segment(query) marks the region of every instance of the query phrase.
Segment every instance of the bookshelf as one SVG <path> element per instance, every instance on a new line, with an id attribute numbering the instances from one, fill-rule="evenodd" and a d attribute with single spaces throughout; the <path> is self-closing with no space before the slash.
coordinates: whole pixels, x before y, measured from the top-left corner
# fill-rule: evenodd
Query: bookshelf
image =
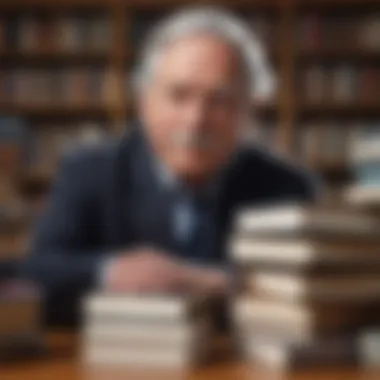
<path id="1" fill-rule="evenodd" d="M 243 17 L 262 38 L 278 80 L 278 88 L 272 100 L 252 105 L 252 114 L 258 121 L 262 135 L 268 136 L 276 148 L 317 171 L 334 186 L 343 186 L 352 179 L 348 158 L 350 130 L 376 124 L 380 126 L 380 0 L 225 0 L 208 2 L 227 6 Z M 133 115 L 133 103 L 129 93 L 128 80 L 129 71 L 135 64 L 139 46 L 146 32 L 155 20 L 181 5 L 194 4 L 190 1 L 176 0 L 15 0 L 0 2 L 0 116 L 20 118 L 27 127 L 29 135 L 43 134 L 50 130 L 81 128 L 90 124 L 110 135 L 118 136 L 122 134 L 129 118 Z M 54 168 L 42 168 L 28 164 L 15 171 L 18 177 L 11 180 L 18 185 L 22 197 L 29 192 L 34 195 L 49 186 Z M 327 133 L 328 126 L 334 126 L 335 133 Z M 345 149 L 336 148 L 343 144 Z M 325 152 L 326 145 L 331 147 Z"/>

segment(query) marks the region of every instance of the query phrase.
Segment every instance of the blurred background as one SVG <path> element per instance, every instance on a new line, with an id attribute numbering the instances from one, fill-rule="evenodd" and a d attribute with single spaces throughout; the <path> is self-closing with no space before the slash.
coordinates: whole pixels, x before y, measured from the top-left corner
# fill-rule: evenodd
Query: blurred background
<path id="1" fill-rule="evenodd" d="M 183 1 L 63 0 L 1 0 L 0 5 L 0 220 L 0 258 L 21 257 L 27 250 L 32 226 L 43 208 L 61 156 L 82 145 L 98 144 L 108 138 L 119 138 L 128 128 L 128 122 L 133 116 L 133 101 L 130 97 L 129 73 L 135 62 L 144 36 L 154 22 L 180 5 Z M 242 16 L 261 39 L 277 77 L 277 89 L 271 98 L 252 105 L 252 124 L 265 144 L 318 172 L 326 181 L 326 197 L 338 202 L 350 187 L 358 183 L 372 189 L 380 184 L 380 168 L 364 157 L 369 148 L 375 153 L 380 150 L 380 2 L 366 0 L 296 0 L 290 1 L 256 0 L 252 1 L 236 0 L 222 3 Z"/>

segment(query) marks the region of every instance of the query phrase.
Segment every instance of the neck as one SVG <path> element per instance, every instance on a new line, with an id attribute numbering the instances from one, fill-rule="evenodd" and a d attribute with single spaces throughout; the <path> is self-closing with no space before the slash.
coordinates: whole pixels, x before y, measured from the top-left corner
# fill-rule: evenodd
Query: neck
<path id="1" fill-rule="evenodd" d="M 198 173 L 194 174 L 191 174 L 180 176 L 179 177 L 180 180 L 190 188 L 196 190 L 197 190 L 206 186 L 207 186 L 207 184 L 211 182 L 214 176 L 212 173 Z"/>

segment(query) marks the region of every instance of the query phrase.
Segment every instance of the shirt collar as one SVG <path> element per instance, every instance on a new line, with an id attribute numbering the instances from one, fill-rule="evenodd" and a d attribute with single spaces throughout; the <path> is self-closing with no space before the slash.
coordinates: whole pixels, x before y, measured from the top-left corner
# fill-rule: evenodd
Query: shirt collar
<path id="1" fill-rule="evenodd" d="M 164 162 L 151 153 L 154 171 L 159 183 L 165 191 L 180 193 L 182 195 L 186 197 L 193 198 L 213 199 L 219 191 L 220 188 L 228 170 L 235 160 L 236 154 L 233 154 L 228 163 L 218 170 L 197 192 L 193 191 L 190 187 L 178 179 L 176 176 Z"/>

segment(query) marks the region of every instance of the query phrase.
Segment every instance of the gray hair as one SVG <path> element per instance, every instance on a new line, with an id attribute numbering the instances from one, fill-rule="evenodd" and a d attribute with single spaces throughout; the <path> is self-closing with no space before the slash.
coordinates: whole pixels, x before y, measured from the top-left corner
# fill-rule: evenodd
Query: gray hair
<path id="1" fill-rule="evenodd" d="M 204 32 L 220 37 L 236 49 L 242 61 L 246 77 L 244 82 L 248 85 L 248 91 L 252 100 L 266 100 L 272 95 L 275 88 L 274 76 L 261 43 L 246 24 L 231 12 L 223 9 L 210 7 L 186 8 L 171 15 L 159 23 L 149 34 L 140 58 L 139 65 L 132 78 L 134 89 L 141 89 L 146 83 L 159 57 L 167 46 L 173 42 L 187 36 Z"/>

